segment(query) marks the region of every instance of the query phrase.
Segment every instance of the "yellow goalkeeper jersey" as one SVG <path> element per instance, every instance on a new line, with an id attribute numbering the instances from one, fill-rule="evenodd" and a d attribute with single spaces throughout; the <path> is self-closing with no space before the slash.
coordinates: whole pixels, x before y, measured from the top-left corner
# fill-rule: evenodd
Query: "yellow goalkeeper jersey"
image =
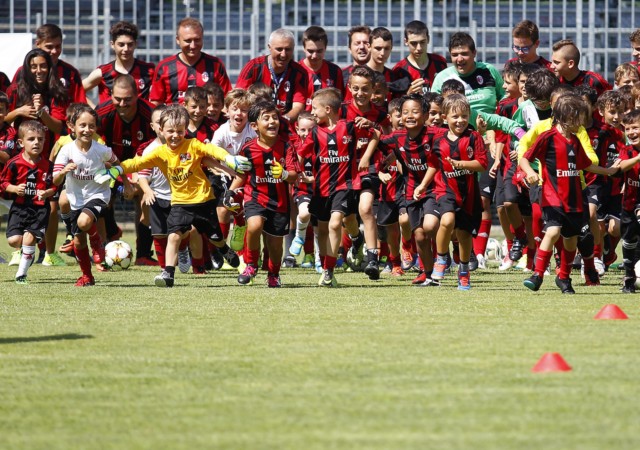
<path id="1" fill-rule="evenodd" d="M 177 149 L 171 150 L 166 144 L 159 147 L 148 154 L 121 162 L 124 173 L 131 173 L 154 167 L 158 167 L 166 177 L 171 187 L 171 205 L 188 205 L 204 203 L 214 198 L 213 191 L 202 166 L 202 158 L 209 157 L 222 161 L 229 153 L 223 149 L 212 144 L 205 144 L 196 139 L 185 139 Z"/>

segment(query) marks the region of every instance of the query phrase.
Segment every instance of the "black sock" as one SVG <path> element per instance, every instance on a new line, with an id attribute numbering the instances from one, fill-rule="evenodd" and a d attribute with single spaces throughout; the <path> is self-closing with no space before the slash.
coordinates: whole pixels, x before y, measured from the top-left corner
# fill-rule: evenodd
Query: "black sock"
<path id="1" fill-rule="evenodd" d="M 175 272 L 175 267 L 173 266 L 165 266 L 165 268 L 164 270 L 172 277 L 170 278 L 174 278 Z"/>

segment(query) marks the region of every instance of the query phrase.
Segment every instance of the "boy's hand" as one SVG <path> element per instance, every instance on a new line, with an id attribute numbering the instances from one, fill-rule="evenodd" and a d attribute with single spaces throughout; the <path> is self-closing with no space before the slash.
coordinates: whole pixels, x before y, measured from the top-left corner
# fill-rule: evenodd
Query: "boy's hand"
<path id="1" fill-rule="evenodd" d="M 234 156 L 235 155 L 227 155 L 224 160 L 225 164 L 230 168 L 235 171 L 241 174 L 251 170 L 252 166 L 250 161 L 246 157 L 238 155 Z"/>
<path id="2" fill-rule="evenodd" d="M 98 171 L 94 176 L 94 181 L 99 184 L 103 184 L 110 183 L 115 180 L 120 176 L 122 172 L 122 168 L 119 166 L 114 166 L 109 169 L 103 169 Z"/>
<path id="3" fill-rule="evenodd" d="M 539 181 L 539 176 L 536 172 L 532 172 L 526 175 L 526 180 L 529 185 L 534 185 L 538 183 Z"/>
<path id="4" fill-rule="evenodd" d="M 284 179 L 288 178 L 288 171 L 285 169 L 283 167 L 277 160 L 274 160 L 272 164 L 271 169 L 272 174 L 275 179 Z"/>
<path id="5" fill-rule="evenodd" d="M 383 172 L 379 172 L 378 175 L 379 178 L 383 184 L 387 184 L 391 179 L 392 178 L 390 174 L 388 173 Z"/>
<path id="6" fill-rule="evenodd" d="M 15 194 L 21 197 L 25 196 L 25 194 L 26 184 L 24 183 L 17 185 L 16 186 Z"/>
<path id="7" fill-rule="evenodd" d="M 414 189 L 413 198 L 414 200 L 418 201 L 426 191 L 426 187 L 421 184 Z"/>
<path id="8" fill-rule="evenodd" d="M 156 200 L 155 193 L 150 188 L 149 190 L 143 192 L 142 202 L 146 205 L 150 206 L 154 204 Z"/>

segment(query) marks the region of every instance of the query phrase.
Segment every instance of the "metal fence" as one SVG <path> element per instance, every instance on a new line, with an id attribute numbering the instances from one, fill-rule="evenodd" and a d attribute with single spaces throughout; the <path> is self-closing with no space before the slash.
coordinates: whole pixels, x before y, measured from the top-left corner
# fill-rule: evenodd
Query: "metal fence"
<path id="1" fill-rule="evenodd" d="M 430 51 L 446 55 L 448 36 L 457 31 L 467 31 L 475 38 L 480 60 L 502 65 L 511 55 L 511 27 L 525 17 L 539 24 L 541 38 L 540 53 L 548 59 L 552 43 L 563 38 L 573 38 L 582 52 L 581 68 L 598 71 L 611 80 L 616 66 L 630 59 L 629 35 L 640 23 L 640 10 L 635 1 L 553 1 L 442 1 L 344 0 L 206 0 L 165 1 L 161 0 L 38 0 L 28 1 L 0 0 L 0 32 L 33 32 L 42 23 L 58 23 L 65 33 L 63 58 L 78 67 L 84 75 L 100 64 L 113 59 L 110 53 L 108 30 L 115 21 L 126 20 L 136 23 L 142 31 L 137 54 L 140 58 L 155 62 L 168 55 L 176 53 L 175 34 L 177 21 L 187 16 L 197 17 L 205 26 L 205 50 L 222 58 L 233 81 L 246 61 L 265 51 L 267 37 L 274 28 L 287 27 L 300 37 L 305 28 L 311 25 L 322 25 L 329 33 L 330 43 L 327 57 L 342 66 L 350 62 L 347 46 L 347 30 L 354 25 L 385 26 L 394 34 L 394 48 L 389 62 L 390 66 L 407 54 L 402 38 L 403 24 L 415 19 L 423 20 L 429 26 L 431 37 Z M 297 59 L 303 58 L 301 45 L 296 47 Z"/>

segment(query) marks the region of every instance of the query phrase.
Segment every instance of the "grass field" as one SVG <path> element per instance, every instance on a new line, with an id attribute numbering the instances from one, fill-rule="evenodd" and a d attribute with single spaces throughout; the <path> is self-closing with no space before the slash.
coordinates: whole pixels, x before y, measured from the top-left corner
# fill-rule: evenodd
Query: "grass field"
<path id="1" fill-rule="evenodd" d="M 407 449 L 640 449 L 638 396 L 640 373 L 638 297 L 619 294 L 619 273 L 606 275 L 600 288 L 587 288 L 576 282 L 577 296 L 561 296 L 550 276 L 537 294 L 522 287 L 522 273 L 490 270 L 472 275 L 473 290 L 462 293 L 455 290 L 453 276 L 440 288 L 416 288 L 409 285 L 410 276 L 369 283 L 363 274 L 338 273 L 339 290 L 318 289 L 316 272 L 294 269 L 283 271 L 283 289 L 267 289 L 261 272 L 254 286 L 237 286 L 233 273 L 219 272 L 201 277 L 177 274 L 177 287 L 164 290 L 151 286 L 155 270 L 137 267 L 123 273 L 96 273 L 97 285 L 88 289 L 72 287 L 80 272 L 76 266 L 62 268 L 32 267 L 29 286 L 14 285 L 15 268 L 0 264 L 0 449 Z M 530 370 L 544 352 L 560 352 L 574 369 L 569 373 L 535 374 Z M 606 303 L 616 303 L 631 317 L 625 321 L 593 321 L 593 316 Z"/>

